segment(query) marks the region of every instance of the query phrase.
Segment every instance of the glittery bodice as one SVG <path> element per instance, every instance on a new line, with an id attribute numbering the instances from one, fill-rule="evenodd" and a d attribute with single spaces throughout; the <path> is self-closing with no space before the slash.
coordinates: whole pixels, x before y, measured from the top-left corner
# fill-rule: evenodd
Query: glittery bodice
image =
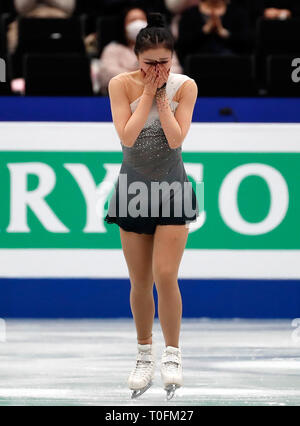
<path id="1" fill-rule="evenodd" d="M 181 160 L 181 147 L 175 149 L 171 149 L 166 138 L 159 119 L 157 119 L 152 122 L 150 126 L 143 128 L 133 147 L 130 148 L 123 145 L 122 147 L 123 153 L 123 161 L 124 165 L 122 169 L 123 173 L 127 165 L 129 165 L 146 178 L 152 180 L 159 180 L 167 177 L 170 172 Z"/>
<path id="2" fill-rule="evenodd" d="M 187 185 L 180 185 L 176 182 L 182 183 L 189 182 L 182 159 L 182 148 L 171 149 L 162 127 L 155 99 L 154 100 L 146 122 L 134 143 L 130 148 L 121 143 L 123 154 L 123 159 L 115 190 L 112 195 L 109 206 L 108 214 L 105 220 L 109 223 L 117 223 L 125 229 L 141 233 L 147 233 L 143 223 L 138 222 L 139 216 L 130 213 L 141 210 L 149 217 L 156 216 L 152 212 L 152 207 L 158 207 L 159 215 L 165 220 L 173 216 L 171 223 L 183 224 L 194 220 L 195 215 L 188 215 L 182 210 L 183 204 L 192 206 L 192 200 L 197 200 L 194 191 L 185 193 L 184 189 Z M 170 73 L 166 87 L 166 93 L 171 110 L 174 114 L 179 103 L 173 100 L 177 91 L 184 82 L 191 78 L 182 74 Z M 152 193 L 153 181 L 162 184 L 163 191 L 156 190 Z M 140 97 L 130 104 L 132 112 L 136 109 Z M 164 208 L 172 204 L 172 213 L 164 212 Z M 157 200 L 157 195 L 161 196 L 161 200 Z M 180 209 L 179 215 L 174 213 Z M 197 208 L 197 215 L 199 214 L 198 203 Z M 166 181 L 170 185 L 163 185 Z M 172 190 L 168 191 L 171 184 Z"/>
<path id="3" fill-rule="evenodd" d="M 122 173 L 128 173 L 129 169 L 133 170 L 146 180 L 150 181 L 171 180 L 186 180 L 185 173 L 182 161 L 182 151 L 181 147 L 174 149 L 170 148 L 168 141 L 162 128 L 155 98 L 146 122 L 137 139 L 132 147 L 127 147 L 121 143 L 123 154 L 123 162 L 121 170 Z M 166 94 L 172 111 L 174 114 L 179 102 L 172 101 L 179 87 L 187 80 L 191 78 L 182 74 L 170 73 L 167 83 L 166 90 Z M 140 97 L 130 104 L 133 113 L 140 99 Z"/>

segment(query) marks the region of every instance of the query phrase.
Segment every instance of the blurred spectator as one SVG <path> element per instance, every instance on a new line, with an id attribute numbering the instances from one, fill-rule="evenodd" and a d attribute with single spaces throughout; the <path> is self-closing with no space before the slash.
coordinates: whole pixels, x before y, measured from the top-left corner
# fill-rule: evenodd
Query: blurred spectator
<path id="1" fill-rule="evenodd" d="M 147 13 L 145 9 L 134 7 L 129 7 L 123 10 L 121 21 L 123 24 L 123 40 L 119 41 L 112 41 L 104 47 L 100 60 L 97 72 L 97 77 L 100 88 L 100 92 L 103 96 L 108 94 L 107 90 L 110 79 L 116 75 L 123 72 L 129 72 L 137 70 L 139 66 L 137 58 L 134 52 L 134 48 L 137 34 L 143 28 L 147 26 Z M 175 52 L 174 51 L 172 62 L 171 72 L 176 73 L 182 73 L 182 68 Z M 95 68 L 93 68 L 93 72 L 95 72 Z"/>
<path id="2" fill-rule="evenodd" d="M 238 6 L 230 4 L 230 0 L 199 0 L 198 5 L 190 8 L 184 11 L 179 22 L 179 33 L 175 48 L 176 47 L 181 64 L 183 64 L 186 55 L 199 53 L 212 54 L 241 54 L 249 51 L 250 45 L 250 29 L 248 16 L 245 10 Z"/>
<path id="3" fill-rule="evenodd" d="M 46 0 L 42 1 L 32 0 L 14 0 L 16 10 L 20 16 L 28 17 L 45 18 L 67 18 L 72 15 L 75 5 L 75 0 Z M 18 37 L 18 30 L 17 19 L 9 25 L 7 34 L 8 50 L 10 54 L 16 50 Z"/>
<path id="4" fill-rule="evenodd" d="M 198 0 L 165 0 L 165 4 L 168 9 L 174 14 L 181 13 L 185 10 L 198 4 Z"/>
<path id="5" fill-rule="evenodd" d="M 286 19 L 291 17 L 295 14 L 299 1 L 300 0 L 264 0 L 260 3 L 264 3 L 262 4 L 263 10 L 261 14 L 267 19 Z"/>
<path id="6" fill-rule="evenodd" d="M 194 6 L 198 5 L 199 0 L 163 0 L 165 1 L 165 5 L 167 8 L 172 14 L 173 15 L 171 21 L 170 28 L 173 35 L 176 41 L 178 39 L 179 27 L 179 22 L 183 11 Z"/>
<path id="7" fill-rule="evenodd" d="M 24 15 L 42 5 L 50 6 L 51 7 L 62 11 L 69 15 L 73 14 L 76 4 L 76 0 L 14 0 L 15 8 L 19 14 Z"/>
<path id="8" fill-rule="evenodd" d="M 20 16 L 31 18 L 67 18 L 71 16 L 75 7 L 75 0 L 46 0 L 42 1 L 30 0 L 14 0 L 15 7 Z M 8 25 L 7 40 L 7 46 L 9 54 L 12 54 L 16 51 L 18 39 L 18 23 L 16 19 Z M 20 77 L 16 78 L 13 78 L 11 82 L 11 88 L 13 92 L 19 92 L 23 94 L 25 93 L 25 80 Z M 21 72 L 20 70 L 14 70 L 17 74 Z"/>
<path id="9" fill-rule="evenodd" d="M 253 27 L 257 26 L 256 25 L 257 18 L 262 17 L 266 19 L 287 19 L 293 17 L 300 16 L 300 9 L 299 0 L 248 0 L 248 8 L 249 14 Z"/>

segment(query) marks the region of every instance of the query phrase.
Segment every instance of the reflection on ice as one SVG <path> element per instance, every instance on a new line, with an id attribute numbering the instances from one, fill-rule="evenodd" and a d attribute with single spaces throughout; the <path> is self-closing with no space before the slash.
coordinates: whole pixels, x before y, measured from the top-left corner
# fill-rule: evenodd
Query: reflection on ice
<path id="1" fill-rule="evenodd" d="M 159 322 L 155 319 L 153 334 L 156 344 L 158 363 L 153 386 L 138 400 L 130 400 L 131 391 L 127 388 L 127 377 L 135 362 L 136 348 L 135 326 L 132 319 L 90 320 L 6 320 L 6 342 L 0 343 L 0 405 L 137 405 L 162 405 L 166 406 L 187 405 L 300 405 L 300 342 L 292 338 L 293 328 L 290 320 L 228 320 L 182 319 L 181 344 L 184 379 L 184 386 L 176 391 L 176 397 L 170 401 L 166 402 L 159 371 L 160 357 L 164 346 L 163 337 Z"/>

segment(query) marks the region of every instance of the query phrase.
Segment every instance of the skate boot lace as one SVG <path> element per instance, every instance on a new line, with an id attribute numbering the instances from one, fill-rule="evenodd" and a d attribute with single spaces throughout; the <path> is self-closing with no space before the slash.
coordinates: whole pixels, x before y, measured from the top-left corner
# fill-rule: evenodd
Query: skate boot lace
<path id="1" fill-rule="evenodd" d="M 144 377 L 148 375 L 152 370 L 153 364 L 153 357 L 151 353 L 145 353 L 139 352 L 141 353 L 138 353 L 135 367 L 133 371 L 133 375 L 143 376 Z"/>
<path id="2" fill-rule="evenodd" d="M 162 357 L 162 362 L 163 366 L 167 371 L 171 373 L 173 372 L 177 373 L 180 365 L 180 358 L 178 355 L 171 353 L 164 353 Z"/>

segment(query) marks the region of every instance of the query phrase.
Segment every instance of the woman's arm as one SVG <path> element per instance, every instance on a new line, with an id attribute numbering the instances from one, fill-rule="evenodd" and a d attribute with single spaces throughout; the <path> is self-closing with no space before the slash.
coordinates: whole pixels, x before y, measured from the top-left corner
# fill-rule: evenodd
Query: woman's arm
<path id="1" fill-rule="evenodd" d="M 161 89 L 156 96 L 157 103 L 161 124 L 171 150 L 180 147 L 187 134 L 191 124 L 194 107 L 198 96 L 198 87 L 194 80 L 188 80 L 182 87 L 181 96 L 174 115 L 172 112 L 167 98 L 165 89 Z"/>
<path id="2" fill-rule="evenodd" d="M 132 113 L 123 82 L 116 76 L 111 79 L 108 85 L 108 89 L 110 100 L 113 121 L 118 134 L 123 144 L 128 147 L 132 147 L 146 122 L 153 103 L 154 96 L 144 91 L 138 103 L 136 110 Z"/>
<path id="3" fill-rule="evenodd" d="M 250 23 L 248 14 L 241 8 L 234 9 L 228 7 L 228 13 L 224 17 L 224 26 L 229 32 L 229 34 L 225 41 L 229 48 L 235 49 L 238 52 L 243 52 L 246 50 L 251 49 L 251 38 Z"/>
<path id="4" fill-rule="evenodd" d="M 197 7 L 192 7 L 192 8 L 185 10 L 182 14 L 178 24 L 178 37 L 175 44 L 175 49 L 177 53 L 180 63 L 183 65 L 186 56 L 191 53 L 197 52 L 204 42 L 211 37 L 211 34 L 206 34 L 203 29 L 205 22 Z"/>

